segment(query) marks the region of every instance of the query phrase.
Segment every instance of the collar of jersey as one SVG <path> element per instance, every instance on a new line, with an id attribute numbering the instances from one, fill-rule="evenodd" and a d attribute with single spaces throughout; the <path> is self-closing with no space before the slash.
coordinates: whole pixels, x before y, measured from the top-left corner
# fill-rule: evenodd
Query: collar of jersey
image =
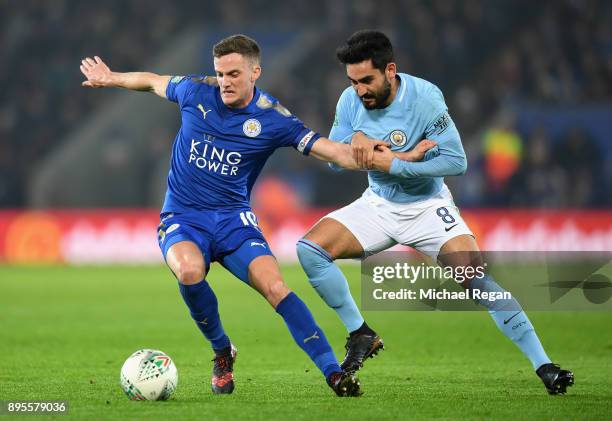
<path id="1" fill-rule="evenodd" d="M 258 109 L 256 105 L 260 95 L 261 95 L 261 91 L 255 85 L 254 90 L 254 94 L 252 99 L 247 106 L 237 109 L 231 108 L 226 106 L 223 102 L 220 95 L 220 88 L 216 89 L 216 93 L 215 95 L 218 108 L 224 111 L 224 113 L 233 114 L 235 115 L 240 114 L 249 114 L 253 113 Z"/>
<path id="2" fill-rule="evenodd" d="M 407 75 L 402 73 L 398 73 L 397 76 L 399 80 L 400 84 L 396 93 L 396 95 L 392 102 L 386 109 L 391 109 L 397 107 L 402 105 L 400 104 L 408 104 L 410 107 L 409 96 L 409 92 L 413 91 L 409 87 L 409 81 Z"/>
<path id="3" fill-rule="evenodd" d="M 409 75 L 405 73 L 398 73 L 401 80 L 402 87 L 399 91 L 394 101 L 405 105 L 407 109 L 413 108 L 412 107 L 414 100 L 415 91 L 413 78 Z"/>

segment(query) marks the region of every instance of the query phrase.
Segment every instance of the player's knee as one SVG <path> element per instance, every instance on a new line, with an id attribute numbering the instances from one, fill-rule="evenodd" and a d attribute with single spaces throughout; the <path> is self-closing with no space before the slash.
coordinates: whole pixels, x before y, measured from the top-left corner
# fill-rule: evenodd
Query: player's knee
<path id="1" fill-rule="evenodd" d="M 270 287 L 270 295 L 279 301 L 285 298 L 289 293 L 290 292 L 288 287 L 282 280 L 278 280 L 274 282 L 273 282 L 271 286 Z"/>
<path id="2" fill-rule="evenodd" d="M 266 283 L 262 289 L 262 293 L 268 302 L 275 308 L 290 292 L 288 286 L 280 279 L 275 279 L 277 280 L 272 280 Z"/>
<path id="3" fill-rule="evenodd" d="M 464 288 L 469 288 L 472 280 L 481 275 L 484 267 L 482 255 L 480 251 L 476 250 L 474 251 L 459 251 L 445 254 L 439 256 L 440 263 L 445 267 L 452 267 L 456 276 L 456 281 L 460 283 Z"/>
<path id="4" fill-rule="evenodd" d="M 304 240 L 305 239 L 300 239 L 296 244 L 296 252 L 299 261 L 302 267 L 306 270 L 310 267 L 313 261 L 316 261 L 316 257 L 314 254 L 314 252 Z"/>
<path id="5" fill-rule="evenodd" d="M 204 268 L 200 264 L 191 262 L 180 262 L 175 272 L 176 276 L 180 283 L 187 285 L 195 284 L 201 281 L 204 277 Z"/>
<path id="6" fill-rule="evenodd" d="M 329 253 L 318 244 L 304 238 L 296 242 L 296 252 L 301 265 L 309 277 L 315 273 L 310 273 L 317 270 L 330 264 L 333 260 Z"/>
<path id="7" fill-rule="evenodd" d="M 482 265 L 483 259 L 480 251 L 477 250 L 473 251 L 457 251 L 440 255 L 439 259 L 444 266 L 452 266 L 456 267 L 460 266 L 465 267 L 471 266 L 474 267 Z"/>

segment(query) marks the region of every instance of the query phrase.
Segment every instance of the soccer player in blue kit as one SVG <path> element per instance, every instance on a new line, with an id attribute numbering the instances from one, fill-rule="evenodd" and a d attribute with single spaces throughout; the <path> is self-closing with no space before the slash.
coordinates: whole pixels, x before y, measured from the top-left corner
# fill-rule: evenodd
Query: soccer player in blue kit
<path id="1" fill-rule="evenodd" d="M 430 82 L 397 71 L 391 43 L 382 32 L 365 30 L 354 33 L 337 51 L 337 58 L 344 64 L 351 85 L 342 94 L 338 102 L 330 139 L 351 145 L 358 166 L 368 169 L 369 187 L 359 199 L 321 219 L 297 245 L 298 257 L 311 283 L 326 303 L 336 311 L 349 332 L 342 369 L 353 373 L 362 366 L 365 359 L 374 355 L 383 347 L 383 340 L 365 322 L 350 293 L 346 279 L 333 260 L 341 258 L 362 258 L 389 248 L 398 243 L 410 246 L 438 261 L 444 267 L 482 267 L 482 257 L 473 235 L 461 216 L 442 177 L 464 174 L 468 166 L 458 131 L 449 114 L 441 91 Z M 574 382 L 573 373 L 552 363 L 543 348 L 531 322 L 517 301 L 513 299 L 492 301 L 477 299 L 478 303 L 486 307 L 498 327 L 528 358 L 550 394 L 564 393 Z M 487 274 L 462 282 L 462 287 L 495 293 L 505 291 Z M 436 142 L 420 163 L 404 155 L 423 142 Z M 391 148 L 385 148 L 370 139 L 384 139 Z"/>
<path id="2" fill-rule="evenodd" d="M 274 98 L 256 87 L 255 82 L 261 74 L 259 47 L 255 41 L 243 35 L 234 35 L 222 40 L 213 47 L 215 77 L 197 75 L 172 77 L 143 72 L 114 73 L 99 57 L 83 59 L 80 69 L 87 79 L 82 86 L 95 88 L 116 87 L 152 92 L 179 105 L 183 123 L 174 141 L 167 191 L 158 232 L 159 244 L 167 264 L 178 280 L 181 294 L 196 324 L 211 344 L 215 354 L 211 386 L 214 393 L 230 393 L 234 390 L 233 367 L 237 352 L 220 322 L 217 298 L 205 279 L 211 262 L 218 262 L 240 279 L 260 292 L 284 320 L 295 341 L 308 355 L 324 375 L 329 386 L 340 396 L 359 396 L 361 392 L 358 380 L 354 374 L 342 370 L 323 332 L 304 303 L 284 283 L 278 265 L 259 227 L 249 204 L 251 188 L 269 156 L 279 147 L 292 146 L 305 155 L 311 155 L 346 168 L 357 168 L 349 146 L 330 141 L 307 128 Z"/>

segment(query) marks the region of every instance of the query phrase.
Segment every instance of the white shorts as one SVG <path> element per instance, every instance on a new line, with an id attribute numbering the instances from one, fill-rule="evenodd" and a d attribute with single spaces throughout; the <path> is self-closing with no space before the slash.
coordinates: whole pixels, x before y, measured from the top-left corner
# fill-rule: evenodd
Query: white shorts
<path id="1" fill-rule="evenodd" d="M 401 244 L 412 247 L 436 260 L 441 247 L 449 240 L 460 235 L 475 236 L 461 217 L 458 209 L 455 205 L 449 190 L 445 184 L 443 188 L 437 195 L 425 200 L 406 204 L 391 202 L 377 195 L 368 188 L 360 198 L 350 204 L 327 215 L 323 218 L 332 218 L 340 222 L 357 238 L 365 252 L 366 257 L 387 249 L 397 244 Z"/>

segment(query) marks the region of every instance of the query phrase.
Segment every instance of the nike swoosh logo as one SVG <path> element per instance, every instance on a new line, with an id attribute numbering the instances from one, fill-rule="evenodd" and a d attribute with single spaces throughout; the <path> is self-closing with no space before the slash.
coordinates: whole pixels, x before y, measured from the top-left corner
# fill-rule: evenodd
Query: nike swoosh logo
<path id="1" fill-rule="evenodd" d="M 520 311 L 516 313 L 508 319 L 503 321 L 504 325 L 505 325 L 510 322 L 513 318 L 522 312 L 523 311 Z"/>
<path id="2" fill-rule="evenodd" d="M 446 227 L 445 230 L 447 232 L 448 232 L 458 225 L 459 224 L 456 224 L 450 227 Z"/>

